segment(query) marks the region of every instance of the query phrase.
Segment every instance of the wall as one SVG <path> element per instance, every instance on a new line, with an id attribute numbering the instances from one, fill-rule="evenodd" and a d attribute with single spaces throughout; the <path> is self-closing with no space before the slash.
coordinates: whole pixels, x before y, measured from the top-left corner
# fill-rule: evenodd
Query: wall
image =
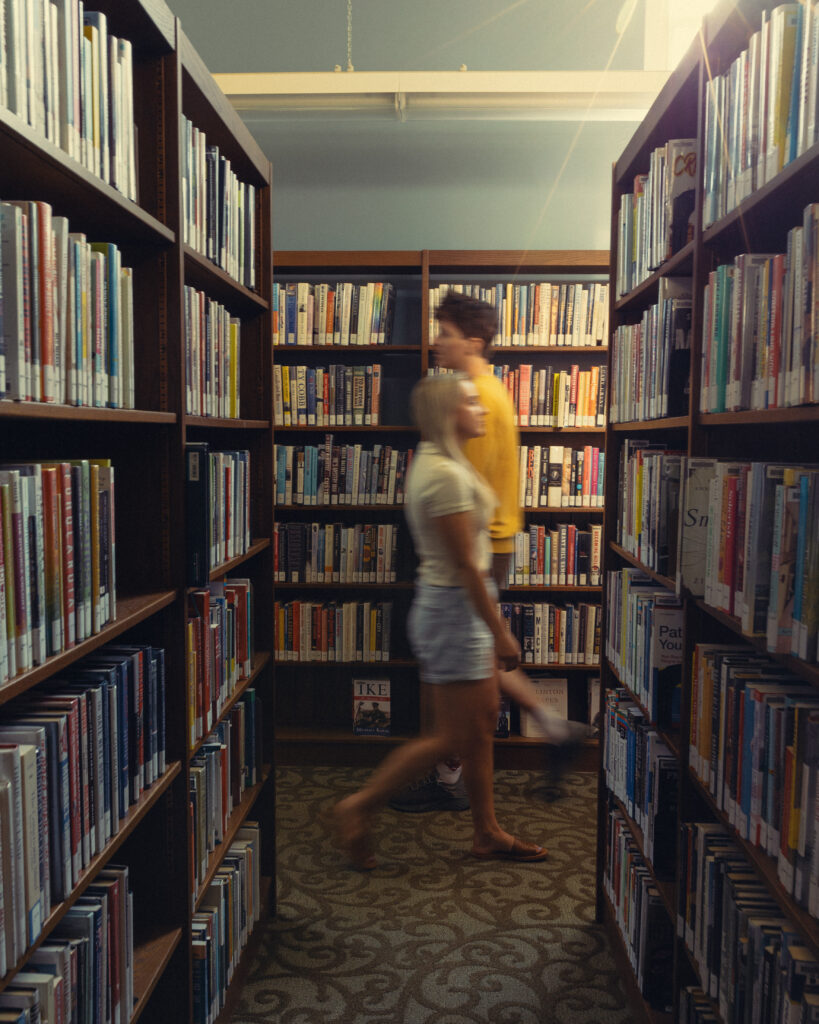
<path id="1" fill-rule="evenodd" d="M 364 119 L 330 123 L 316 119 L 270 121 L 247 115 L 248 126 L 274 164 L 274 248 L 606 248 L 609 244 L 609 197 L 611 166 L 634 131 L 634 124 L 515 121 L 400 121 Z M 642 67 L 642 0 L 637 0 L 631 20 L 618 36 L 617 23 L 621 0 L 504 0 L 353 0 L 352 57 L 357 70 L 445 70 L 465 64 L 472 70 L 634 69 Z M 170 0 L 186 31 L 212 71 L 325 71 L 347 60 L 346 4 L 343 0 Z"/>

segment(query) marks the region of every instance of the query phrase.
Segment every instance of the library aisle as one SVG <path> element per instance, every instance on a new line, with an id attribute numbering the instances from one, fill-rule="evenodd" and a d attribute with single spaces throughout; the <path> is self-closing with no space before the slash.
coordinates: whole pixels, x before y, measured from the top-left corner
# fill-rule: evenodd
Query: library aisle
<path id="1" fill-rule="evenodd" d="M 410 815 L 387 810 L 380 815 L 376 833 L 379 867 L 369 873 L 351 872 L 325 835 L 320 814 L 335 798 L 359 786 L 366 768 L 280 767 L 277 774 L 278 915 L 263 926 L 261 939 L 228 1020 L 232 1024 L 266 1024 L 278 1020 L 365 1022 L 457 1022 L 463 1024 L 514 1021 L 518 1024 L 628 1024 L 632 1019 L 605 930 L 594 922 L 594 870 L 596 777 L 591 773 L 571 771 L 563 777 L 558 798 L 548 802 L 547 777 L 542 771 L 501 771 L 496 774 L 496 798 L 506 826 L 547 844 L 551 857 L 540 864 L 485 863 L 469 858 L 470 814 Z"/>

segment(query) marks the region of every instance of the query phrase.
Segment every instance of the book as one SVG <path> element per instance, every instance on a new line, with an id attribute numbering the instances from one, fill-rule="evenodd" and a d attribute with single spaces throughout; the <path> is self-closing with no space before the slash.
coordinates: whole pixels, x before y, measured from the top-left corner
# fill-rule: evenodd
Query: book
<path id="1" fill-rule="evenodd" d="M 549 714 L 562 719 L 568 719 L 568 679 L 543 676 L 529 678 L 539 703 L 544 706 Z M 520 708 L 520 725 L 521 735 L 528 738 L 545 737 L 545 733 L 535 716 L 525 708 Z"/>
<path id="2" fill-rule="evenodd" d="M 390 699 L 391 681 L 387 678 L 354 678 L 352 682 L 353 688 L 353 731 L 355 735 L 389 735 L 391 731 L 391 720 Z"/>

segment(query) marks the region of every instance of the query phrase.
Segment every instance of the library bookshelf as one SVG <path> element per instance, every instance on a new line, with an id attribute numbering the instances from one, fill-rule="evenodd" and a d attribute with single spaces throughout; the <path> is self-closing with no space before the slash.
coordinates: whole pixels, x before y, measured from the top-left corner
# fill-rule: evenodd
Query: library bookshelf
<path id="1" fill-rule="evenodd" d="M 165 767 L 120 818 L 118 829 L 86 861 L 63 899 L 53 901 L 38 933 L 17 957 L 8 954 L 0 992 L 10 991 L 35 950 L 55 939 L 64 918 L 83 901 L 108 865 L 126 865 L 133 898 L 133 1005 L 124 1008 L 125 1020 L 196 1020 L 193 912 L 201 908 L 209 883 L 218 875 L 232 841 L 250 818 L 261 822 L 262 917 L 274 908 L 273 743 L 271 721 L 273 697 L 271 638 L 266 612 L 272 599 L 271 257 L 270 165 L 217 86 L 163 0 L 100 1 L 93 6 L 105 16 L 108 34 L 131 41 L 133 56 L 133 107 L 137 134 L 135 202 L 10 110 L 0 109 L 4 157 L 0 171 L 1 198 L 43 201 L 89 239 L 116 243 L 133 276 L 133 409 L 0 399 L 4 463 L 109 458 L 115 472 L 116 614 L 103 628 L 0 683 L 0 724 L 12 722 L 58 680 L 68 680 L 92 656 L 104 655 L 109 643 L 162 648 L 165 660 Z M 220 727 L 253 690 L 263 708 L 253 785 L 243 787 L 197 886 L 192 865 L 195 838 L 189 797 L 193 761 L 202 754 L 203 740 L 190 742 L 189 723 L 195 711 L 186 636 L 191 601 L 185 557 L 190 511 L 186 506 L 186 444 L 206 440 L 212 449 L 250 451 L 249 509 L 250 541 L 246 550 L 210 568 L 212 582 L 240 576 L 252 582 L 253 606 L 251 666 L 215 714 L 211 726 Z M 255 263 L 255 281 L 238 280 L 237 263 L 224 270 L 184 241 L 183 114 L 194 123 L 230 162 L 237 179 L 256 190 L 243 259 Z M 186 352 L 190 344 L 184 297 L 189 286 L 219 302 L 239 326 L 242 344 L 238 387 L 241 416 L 193 416 L 186 404 Z M 148 712 L 139 711 L 140 727 L 151 728 Z"/>
<path id="2" fill-rule="evenodd" d="M 606 573 L 639 570 L 645 588 L 679 594 L 682 629 L 679 722 L 659 722 L 623 678 L 604 643 L 602 663 L 603 715 L 610 721 L 601 748 L 597 899 L 599 920 L 606 922 L 619 951 L 637 1020 L 738 1021 L 737 991 L 750 1000 L 739 963 L 737 928 L 754 915 L 747 900 L 757 899 L 762 917 L 784 921 L 782 935 L 765 932 L 771 969 L 752 957 L 755 938 L 748 938 L 748 972 L 766 985 L 793 945 L 808 963 L 819 959 L 819 924 L 782 873 L 781 854 L 774 856 L 749 837 L 741 818 L 745 766 L 734 770 L 725 760 L 732 741 L 726 739 L 727 693 L 737 694 L 730 664 L 723 663 L 723 683 L 703 692 L 698 668 L 706 644 L 741 648 L 740 658 L 758 656 L 767 680 L 803 689 L 808 705 L 819 692 L 815 651 L 805 659 L 770 650 L 765 631 L 743 629 L 740 588 L 730 591 L 731 613 L 715 589 L 705 596 L 684 561 L 689 548 L 677 549 L 677 564 L 658 572 L 650 556 L 637 557 L 618 531 L 618 471 L 626 444 L 647 445 L 662 460 L 661 448 L 687 457 L 741 466 L 756 463 L 813 465 L 818 442 L 816 405 L 771 401 L 772 407 L 715 411 L 708 392 L 713 322 L 708 320 L 716 270 L 742 254 L 785 254 L 785 267 L 796 275 L 789 232 L 802 225 L 804 208 L 819 199 L 816 186 L 819 147 L 813 140 L 776 174 L 754 170 L 753 188 L 721 182 L 723 207 L 706 213 L 713 194 L 714 138 L 727 154 L 739 136 L 731 115 L 724 123 L 724 137 L 708 131 L 719 91 L 760 43 L 760 24 L 774 17 L 770 3 L 719 3 L 670 78 L 613 169 L 611 273 L 615 281 L 622 238 L 618 214 L 623 196 L 633 194 L 636 176 L 648 172 L 652 152 L 672 139 L 694 139 L 697 165 L 692 238 L 624 295 L 611 291 L 611 359 L 616 358 L 616 331 L 639 322 L 662 293 L 665 279 L 688 278 L 691 283 L 690 385 L 683 413 L 654 419 L 627 418 L 607 425 Z M 637 735 L 644 726 L 662 746 L 673 782 L 674 818 L 663 823 L 672 836 L 669 847 L 653 858 L 649 835 L 658 832 L 658 815 L 628 806 L 609 761 L 623 754 L 616 738 Z M 782 1000 L 799 1019 L 801 993 L 774 986 L 765 996 L 754 988 L 756 1019 L 778 1019 Z M 712 490 L 705 493 L 710 529 L 720 536 L 747 523 Z M 616 881 L 633 882 L 656 918 L 647 926 Z M 752 731 L 754 748 L 777 781 L 780 761 L 765 751 L 771 735 Z M 640 925 L 663 935 L 652 956 L 640 949 Z M 806 756 L 800 740 L 785 739 L 781 762 Z M 806 813 L 812 833 L 814 809 L 809 767 L 805 772 Z M 708 929 L 707 947 L 691 921 L 691 904 L 705 914 L 701 927 Z M 623 939 L 625 919 L 636 913 L 638 921 L 630 941 Z M 703 753 L 703 716 L 712 721 L 708 753 Z M 765 547 L 742 548 L 740 533 L 734 544 L 753 561 Z M 733 808 L 727 803 L 730 777 L 740 789 Z M 659 990 L 646 987 L 647 974 L 666 977 Z M 690 510 L 690 490 L 680 487 L 681 513 Z M 609 623 L 611 595 L 604 587 L 604 624 Z M 738 972 L 735 990 L 726 981 L 726 964 Z M 717 776 L 705 777 L 700 758 L 716 767 Z M 607 709 L 606 691 L 617 691 L 621 698 Z M 722 579 L 713 563 L 705 570 L 706 578 Z M 669 384 L 681 396 L 685 381 L 680 377 Z M 692 880 L 692 842 L 699 860 Z M 784 785 L 777 799 L 793 799 Z M 719 553 L 731 548 L 731 531 Z M 748 879 L 747 893 L 735 878 Z M 727 189 L 736 188 L 733 208 Z M 726 577 L 732 587 L 743 577 Z M 704 894 L 698 885 L 715 885 Z"/>
<path id="3" fill-rule="evenodd" d="M 387 345 L 291 344 L 274 344 L 274 362 L 279 368 L 376 361 L 381 364 L 381 416 L 379 426 L 342 426 L 274 425 L 276 446 L 321 445 L 324 434 L 333 434 L 333 444 L 385 445 L 404 450 L 415 448 L 418 433 L 409 425 L 408 396 L 413 384 L 432 367 L 431 289 L 443 283 L 457 284 L 600 281 L 608 266 L 608 252 L 576 250 L 536 251 L 423 250 L 419 251 L 278 251 L 274 253 L 274 289 L 301 282 L 314 286 L 347 282 L 359 285 L 372 280 L 391 283 L 396 291 L 393 334 Z M 421 716 L 417 670 L 403 629 L 413 590 L 414 557 L 400 502 L 314 505 L 283 501 L 277 494 L 275 512 L 277 532 L 291 523 L 385 523 L 395 527 L 398 546 L 395 582 L 379 584 L 291 582 L 277 576 L 274 585 L 277 606 L 296 601 L 326 601 L 330 595 L 350 601 L 392 602 L 389 660 L 368 662 L 289 660 L 276 651 L 277 696 L 276 719 L 277 757 L 282 763 L 375 764 L 389 746 L 418 733 Z M 585 369 L 606 359 L 604 346 L 527 346 L 493 345 L 492 362 L 515 372 L 522 362 L 568 370 L 573 362 Z M 391 681 L 391 735 L 363 736 L 352 734 L 352 678 L 387 678 Z M 605 430 L 601 427 L 521 427 L 521 444 L 602 445 Z M 541 767 L 545 754 L 544 742 L 520 736 L 515 720 L 511 737 L 496 740 L 495 755 L 499 767 Z M 596 663 L 565 665 L 530 665 L 531 670 L 569 679 L 569 715 L 586 718 L 587 709 L 586 681 L 599 672 Z M 600 602 L 601 587 L 511 587 L 501 598 L 509 602 Z M 547 524 L 563 520 L 578 526 L 602 522 L 602 508 L 542 507 L 526 509 L 526 524 Z M 273 312 L 281 326 L 286 315 L 283 294 Z M 590 767 L 594 762 L 596 742 L 589 741 L 587 753 Z"/>

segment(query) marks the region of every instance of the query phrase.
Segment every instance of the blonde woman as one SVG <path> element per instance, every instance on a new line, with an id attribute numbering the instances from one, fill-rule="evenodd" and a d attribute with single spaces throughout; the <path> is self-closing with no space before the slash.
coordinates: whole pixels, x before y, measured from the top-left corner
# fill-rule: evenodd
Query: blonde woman
<path id="1" fill-rule="evenodd" d="M 367 870 L 375 866 L 370 829 L 372 816 L 392 794 L 425 773 L 429 765 L 457 750 L 463 762 L 463 776 L 470 802 L 474 828 L 472 854 L 481 859 L 543 860 L 548 852 L 540 846 L 517 839 L 500 828 L 495 816 L 493 789 L 493 746 L 498 704 L 497 663 L 510 670 L 518 664 L 520 649 L 496 610 L 497 592 L 490 577 L 491 551 L 487 529 L 496 498 L 462 453 L 462 445 L 470 438 L 483 435 L 486 415 L 473 382 L 458 373 L 423 378 L 414 388 L 411 399 L 413 418 L 422 435 L 407 480 L 406 515 L 419 560 L 415 595 L 408 621 L 409 637 L 433 711 L 433 729 L 399 747 L 386 758 L 361 790 L 341 800 L 333 810 L 337 839 L 356 867 Z"/>

